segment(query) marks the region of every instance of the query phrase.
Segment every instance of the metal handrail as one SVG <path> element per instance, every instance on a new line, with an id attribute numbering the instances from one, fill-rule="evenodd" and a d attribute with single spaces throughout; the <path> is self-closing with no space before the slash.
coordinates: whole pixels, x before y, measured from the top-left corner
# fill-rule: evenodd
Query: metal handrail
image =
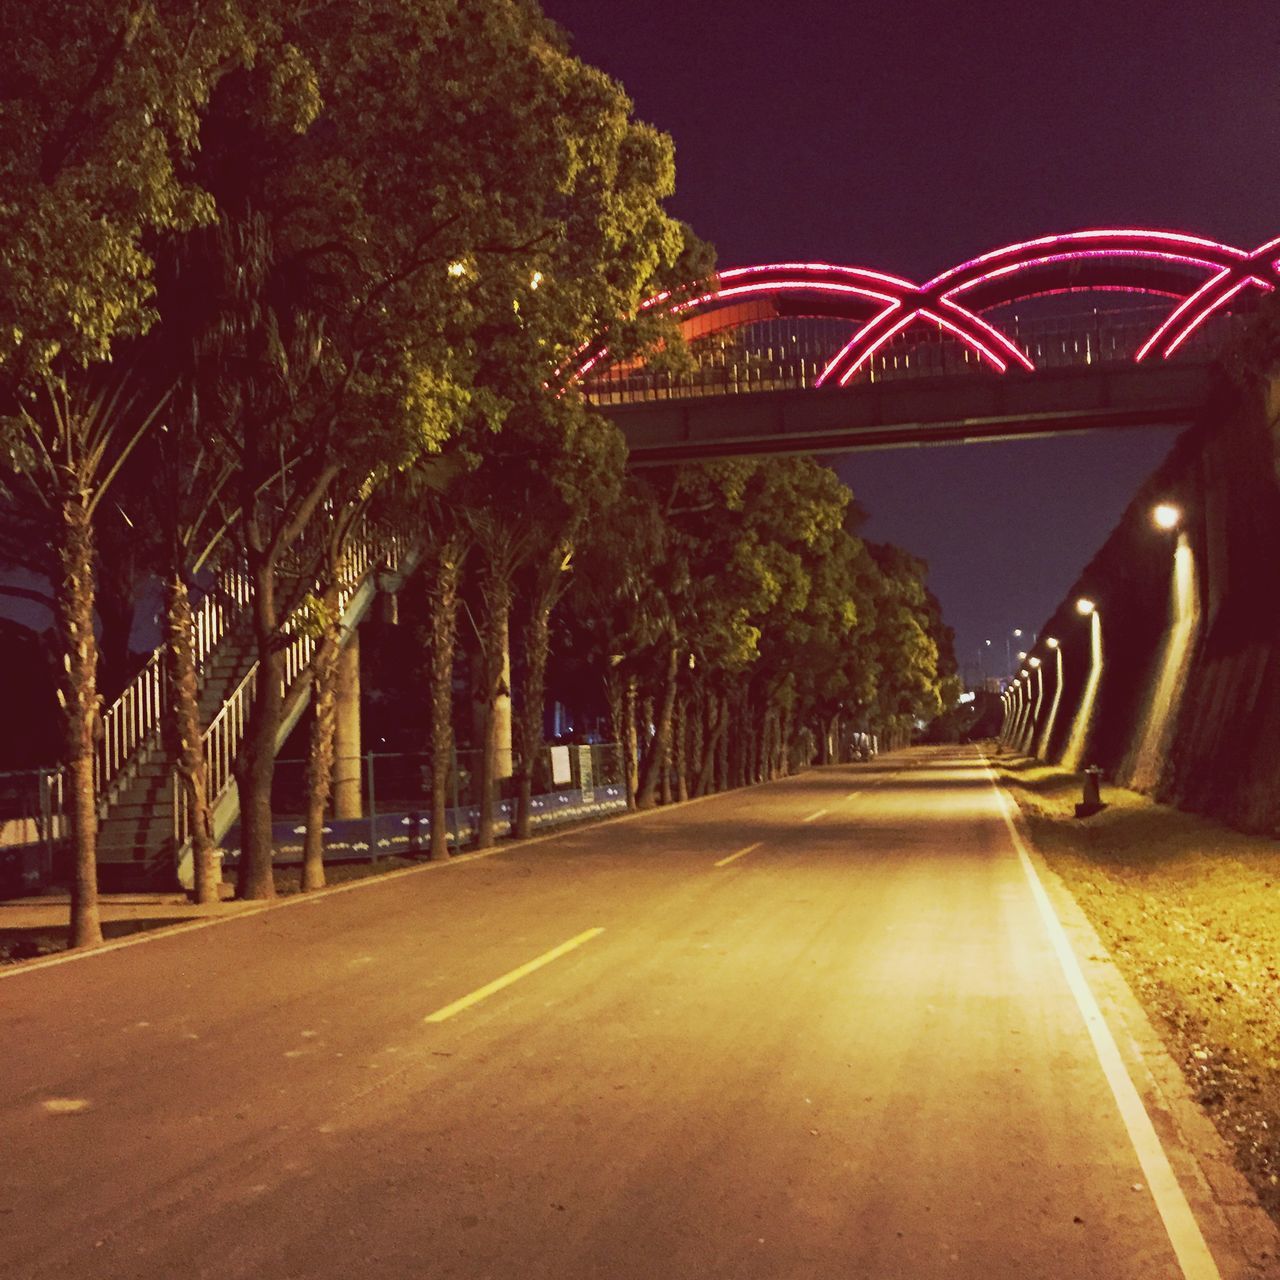
<path id="1" fill-rule="evenodd" d="M 162 643 L 154 650 L 141 670 L 103 715 L 95 760 L 96 788 L 99 794 L 112 783 L 139 747 L 158 730 L 168 704 L 168 675 L 165 660 L 165 647 Z M 247 576 L 241 569 L 230 569 L 223 573 L 195 611 L 193 622 L 193 657 L 197 671 L 201 671 L 210 654 L 244 612 L 250 597 L 250 584 Z"/>
<path id="2" fill-rule="evenodd" d="M 691 349 L 693 368 L 686 372 L 651 371 L 635 363 L 612 365 L 588 377 L 582 386 L 588 400 L 596 405 L 611 406 L 812 388 L 824 368 L 849 337 L 825 324 L 799 317 L 744 326 L 738 342 Z M 1002 324 L 1011 339 L 1042 369 L 1129 362 L 1162 315 L 1159 309 L 1126 308 L 1065 315 L 1022 317 L 1015 314 Z M 969 372 L 991 373 L 987 364 L 949 334 L 920 327 L 898 334 L 860 368 L 854 382 L 859 384 L 904 379 L 922 379 Z M 1182 351 L 1211 354 L 1239 317 L 1223 316 L 1196 333 Z"/>
<path id="3" fill-rule="evenodd" d="M 243 737 L 257 683 L 259 664 L 256 660 L 210 723 L 203 735 L 208 803 L 213 808 L 234 783 L 234 765 Z M 344 555 L 339 575 L 338 610 L 342 614 L 355 593 L 372 572 L 384 568 L 394 573 L 402 558 L 403 540 L 395 534 L 378 538 L 369 534 L 367 525 L 361 525 L 361 536 L 353 541 Z M 316 647 L 315 637 L 308 632 L 298 631 L 284 652 L 281 693 L 285 697 L 309 666 Z M 185 792 L 175 776 L 174 797 L 174 845 L 180 849 L 190 838 L 190 818 Z M 300 608 L 284 624 L 285 631 L 295 631 L 302 621 Z"/>

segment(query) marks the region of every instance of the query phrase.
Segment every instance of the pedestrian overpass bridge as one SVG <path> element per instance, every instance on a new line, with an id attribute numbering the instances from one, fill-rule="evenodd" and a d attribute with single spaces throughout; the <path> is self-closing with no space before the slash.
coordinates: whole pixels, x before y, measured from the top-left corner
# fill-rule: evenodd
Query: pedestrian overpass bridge
<path id="1" fill-rule="evenodd" d="M 706 285 L 658 294 L 640 309 L 665 312 L 678 322 L 691 359 L 678 373 L 611 356 L 608 333 L 580 350 L 566 373 L 625 433 L 636 466 L 749 454 L 795 454 L 1014 438 L 1112 427 L 1190 424 L 1210 395 L 1212 355 L 1243 314 L 1280 283 L 1280 238 L 1251 251 L 1181 232 L 1123 229 L 1068 232 L 998 248 L 920 284 L 878 271 L 821 263 L 782 263 L 725 270 Z"/>

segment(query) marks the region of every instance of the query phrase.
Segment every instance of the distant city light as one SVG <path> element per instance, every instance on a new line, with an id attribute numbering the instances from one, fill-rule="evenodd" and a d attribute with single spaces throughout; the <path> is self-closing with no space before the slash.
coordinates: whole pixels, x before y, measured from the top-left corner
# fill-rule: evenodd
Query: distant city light
<path id="1" fill-rule="evenodd" d="M 450 262 L 447 269 L 449 276 L 456 278 L 463 276 L 466 272 L 466 264 L 460 261 Z"/>

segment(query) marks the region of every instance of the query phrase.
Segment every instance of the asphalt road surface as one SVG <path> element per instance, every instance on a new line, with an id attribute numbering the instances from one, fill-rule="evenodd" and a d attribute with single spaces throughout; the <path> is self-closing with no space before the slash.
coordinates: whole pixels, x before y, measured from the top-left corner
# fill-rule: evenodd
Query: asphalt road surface
<path id="1" fill-rule="evenodd" d="M 1155 1193 L 1096 1038 L 980 756 L 964 747 L 836 768 L 349 889 L 0 980 L 0 1277 L 96 1277 L 423 1277 L 642 1280 L 927 1277 L 1213 1280 L 1193 1220 Z"/>

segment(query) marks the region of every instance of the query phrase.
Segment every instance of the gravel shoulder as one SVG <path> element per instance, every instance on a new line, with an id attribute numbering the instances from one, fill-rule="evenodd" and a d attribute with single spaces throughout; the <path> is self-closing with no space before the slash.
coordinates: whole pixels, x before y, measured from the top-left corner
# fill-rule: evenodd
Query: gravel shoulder
<path id="1" fill-rule="evenodd" d="M 1186 1077 L 1192 1093 L 1216 1125 L 1266 1211 L 1280 1225 L 1280 841 L 1241 833 L 1215 822 L 1163 806 L 1137 793 L 1104 785 L 1105 810 L 1085 819 L 1074 818 L 1074 807 L 1081 794 L 1078 775 L 1022 758 L 994 757 L 1003 783 L 1019 804 L 1038 850 L 1075 896 Z"/>

